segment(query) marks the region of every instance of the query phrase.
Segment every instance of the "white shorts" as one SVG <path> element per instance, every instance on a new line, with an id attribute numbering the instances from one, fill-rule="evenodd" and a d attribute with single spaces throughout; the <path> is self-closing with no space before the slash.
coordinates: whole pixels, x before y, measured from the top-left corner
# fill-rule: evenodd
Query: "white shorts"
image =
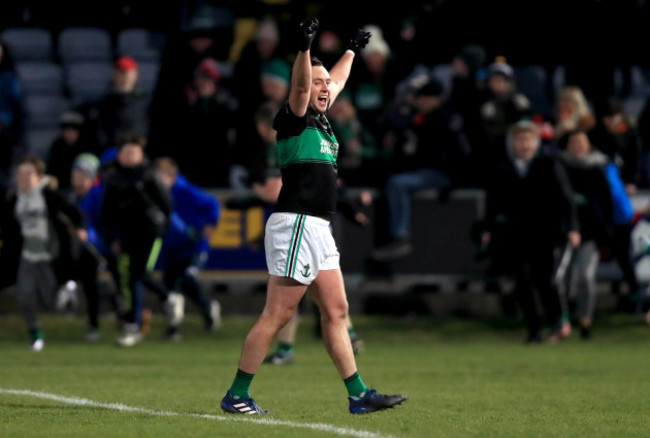
<path id="1" fill-rule="evenodd" d="M 310 285 L 321 270 L 331 270 L 340 269 L 340 257 L 328 221 L 318 217 L 301 214 L 280 212 L 272 214 L 267 221 L 265 236 L 265 252 L 268 271 L 271 275 L 292 278 L 303 284 Z"/>

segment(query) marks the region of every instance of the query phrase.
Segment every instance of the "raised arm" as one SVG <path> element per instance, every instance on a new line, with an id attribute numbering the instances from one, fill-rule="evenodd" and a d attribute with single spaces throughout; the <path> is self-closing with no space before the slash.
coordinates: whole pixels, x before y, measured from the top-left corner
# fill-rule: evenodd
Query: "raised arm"
<path id="1" fill-rule="evenodd" d="M 365 48 L 372 34 L 359 28 L 349 42 L 347 47 L 344 53 L 337 63 L 331 68 L 330 73 L 331 82 L 330 87 L 330 105 L 333 103 L 338 95 L 344 87 L 349 77 L 353 61 L 355 57 L 361 49 Z"/>
<path id="2" fill-rule="evenodd" d="M 290 108 L 294 115 L 301 117 L 305 115 L 309 105 L 312 77 L 310 47 L 318 29 L 319 21 L 315 18 L 304 20 L 300 25 L 298 36 L 300 44 L 298 54 L 293 65 L 292 70 L 291 87 L 288 100 Z"/>

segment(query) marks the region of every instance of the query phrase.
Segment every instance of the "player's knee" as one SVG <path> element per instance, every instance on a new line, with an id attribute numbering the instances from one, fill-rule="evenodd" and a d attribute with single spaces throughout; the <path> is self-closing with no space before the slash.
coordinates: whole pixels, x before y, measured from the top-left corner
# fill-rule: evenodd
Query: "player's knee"
<path id="1" fill-rule="evenodd" d="M 286 307 L 274 307 L 272 308 L 266 307 L 262 315 L 275 324 L 280 328 L 287 324 L 296 312 L 296 308 L 294 307 L 284 308 Z"/>
<path id="2" fill-rule="evenodd" d="M 345 319 L 347 315 L 348 311 L 348 304 L 346 300 L 342 300 L 344 301 L 337 302 L 330 305 L 325 309 L 321 309 L 321 313 L 324 321 L 329 322 L 338 322 Z"/>
<path id="3" fill-rule="evenodd" d="M 288 323 L 292 318 L 296 312 L 296 308 L 292 308 L 288 309 L 285 309 L 281 312 L 280 312 L 278 320 L 280 324 L 280 327 L 282 327 Z"/>

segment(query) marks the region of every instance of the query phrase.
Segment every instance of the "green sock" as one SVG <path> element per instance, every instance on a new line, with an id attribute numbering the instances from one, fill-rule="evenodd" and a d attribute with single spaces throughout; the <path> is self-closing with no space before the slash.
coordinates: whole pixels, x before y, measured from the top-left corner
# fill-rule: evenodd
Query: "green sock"
<path id="1" fill-rule="evenodd" d="M 231 387 L 229 391 L 232 396 L 236 398 L 250 398 L 250 388 L 254 375 L 241 371 L 243 370 L 238 369 L 235 378 Z"/>
<path id="2" fill-rule="evenodd" d="M 40 339 L 44 339 L 43 333 L 41 329 L 30 329 L 29 332 L 30 338 L 32 342 L 37 340 Z"/>
<path id="3" fill-rule="evenodd" d="M 353 328 L 349 328 L 348 331 L 350 338 L 353 342 L 356 338 L 357 340 L 357 335 L 354 329 Z"/>
<path id="4" fill-rule="evenodd" d="M 367 389 L 366 385 L 365 385 L 357 371 L 352 375 L 344 380 L 345 385 L 348 391 L 349 396 L 356 397 L 360 397 Z"/>
<path id="5" fill-rule="evenodd" d="M 278 345 L 277 353 L 282 356 L 291 353 L 293 349 L 293 344 L 289 343 L 280 342 Z"/>

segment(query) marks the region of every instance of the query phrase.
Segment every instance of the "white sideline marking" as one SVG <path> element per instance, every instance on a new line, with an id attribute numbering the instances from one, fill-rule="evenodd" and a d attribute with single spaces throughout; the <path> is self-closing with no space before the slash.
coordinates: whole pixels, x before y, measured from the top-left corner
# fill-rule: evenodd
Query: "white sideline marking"
<path id="1" fill-rule="evenodd" d="M 257 423 L 275 426 L 286 426 L 292 428 L 308 429 L 332 433 L 336 435 L 363 438 L 395 438 L 388 435 L 382 435 L 377 433 L 366 431 L 334 426 L 328 424 L 318 423 L 303 423 L 270 419 L 261 417 L 253 418 L 249 416 L 200 414 L 182 413 L 129 406 L 119 403 L 103 403 L 83 398 L 69 397 L 43 392 L 0 388 L 0 394 L 19 395 L 51 400 L 71 405 L 86 406 L 128 412 L 134 412 L 157 416 L 185 416 L 220 421 L 237 421 Z"/>

